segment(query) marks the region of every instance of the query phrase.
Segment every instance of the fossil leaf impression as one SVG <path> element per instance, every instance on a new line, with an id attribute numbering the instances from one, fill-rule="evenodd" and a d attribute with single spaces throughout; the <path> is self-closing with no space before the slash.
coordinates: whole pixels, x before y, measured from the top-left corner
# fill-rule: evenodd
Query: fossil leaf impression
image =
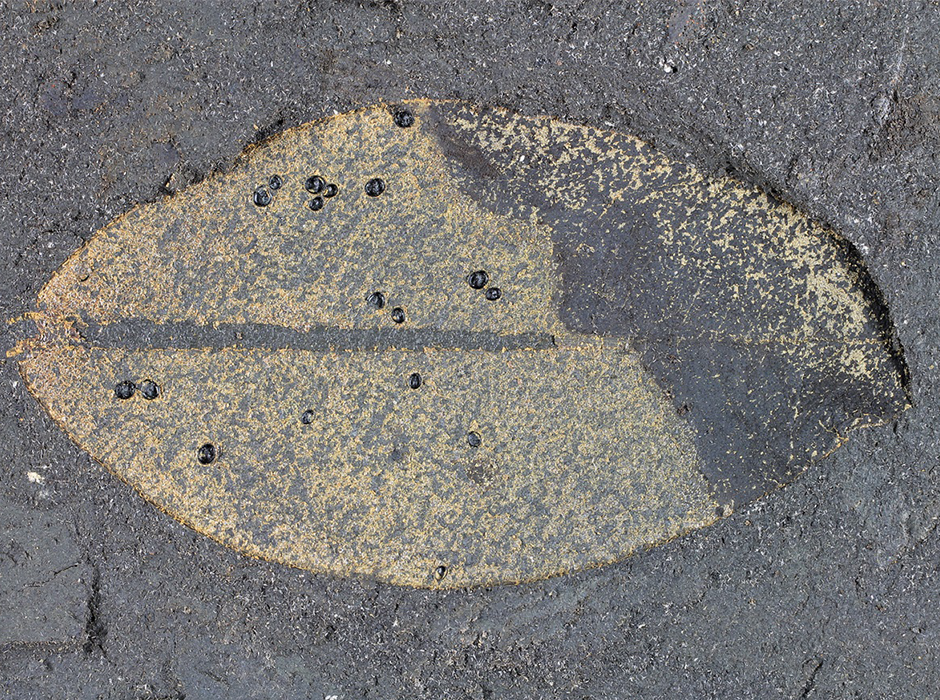
<path id="1" fill-rule="evenodd" d="M 232 170 L 159 202 L 138 206 L 100 230 L 55 273 L 38 296 L 33 335 L 20 347 L 20 369 L 32 393 L 74 442 L 174 518 L 241 552 L 308 569 L 416 586 L 451 587 L 526 581 L 608 563 L 703 526 L 783 484 L 840 445 L 849 429 L 888 421 L 908 405 L 907 371 L 886 310 L 862 261 L 847 241 L 789 206 L 732 179 L 710 179 L 628 135 L 451 102 L 415 101 L 357 111 L 289 130 L 250 151 Z"/>

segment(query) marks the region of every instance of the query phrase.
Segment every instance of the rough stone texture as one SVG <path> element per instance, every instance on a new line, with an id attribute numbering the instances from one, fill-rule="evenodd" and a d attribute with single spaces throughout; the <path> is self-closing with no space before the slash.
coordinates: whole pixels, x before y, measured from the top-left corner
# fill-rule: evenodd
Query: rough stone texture
<path id="1" fill-rule="evenodd" d="M 11 520 L 14 506 L 67 525 L 91 571 L 83 631 L 66 644 L 5 644 L 0 652 L 0 689 L 15 698 L 400 697 L 927 697 L 938 687 L 938 561 L 940 341 L 938 248 L 940 113 L 936 3 L 678 2 L 670 3 L 367 3 L 317 4 L 139 3 L 66 6 L 38 2 L 5 10 L 0 19 L 5 65 L 0 81 L 0 231 L 0 311 L 5 319 L 25 312 L 52 271 L 95 230 L 128 208 L 230 166 L 246 144 L 292 125 L 369 103 L 413 97 L 456 98 L 638 134 L 674 156 L 763 186 L 845 234 L 860 249 L 894 316 L 911 370 L 914 406 L 893 425 L 869 430 L 782 492 L 716 525 L 618 565 L 526 586 L 439 593 L 339 580 L 245 559 L 159 514 L 70 443 L 26 393 L 11 361 L 0 364 L 0 507 Z M 23 476 L 46 465 L 43 488 Z"/>
<path id="2" fill-rule="evenodd" d="M 0 530 L 3 538 L 0 542 L 0 588 L 0 645 L 56 643 L 69 646 L 82 637 L 88 612 L 87 608 L 93 576 L 76 542 L 70 525 L 49 512 L 4 502 L 0 507 Z M 44 485 L 45 478 L 40 471 L 31 471 L 20 476 L 34 484 Z"/>

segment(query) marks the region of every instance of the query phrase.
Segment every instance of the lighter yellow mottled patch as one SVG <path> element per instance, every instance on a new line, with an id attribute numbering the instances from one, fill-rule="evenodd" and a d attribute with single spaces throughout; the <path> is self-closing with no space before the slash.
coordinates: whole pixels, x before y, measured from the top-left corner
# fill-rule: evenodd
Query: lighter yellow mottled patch
<path id="1" fill-rule="evenodd" d="M 318 571 L 372 576 L 398 584 L 452 587 L 534 579 L 620 559 L 636 550 L 714 521 L 715 502 L 706 490 L 689 432 L 630 352 L 601 340 L 581 339 L 552 351 L 517 350 L 498 353 L 448 350 L 313 353 L 293 350 L 127 351 L 58 346 L 37 351 L 23 363 L 24 373 L 52 415 L 77 442 L 166 511 L 208 535 L 248 553 Z M 139 396 L 121 402 L 109 390 L 115 376 L 161 377 L 163 397 L 150 403 Z M 206 441 L 218 446 L 220 458 L 208 467 L 196 461 L 196 449 Z M 407 376 L 420 370 L 425 382 L 418 392 L 407 387 Z M 477 449 L 466 442 L 471 429 L 483 438 Z M 299 421 L 307 407 L 316 413 L 311 425 Z M 449 572 L 439 583 L 433 573 L 442 564 Z"/>
<path id="2" fill-rule="evenodd" d="M 276 324 L 302 330 L 318 325 L 345 328 L 377 328 L 390 325 L 388 310 L 376 312 L 364 303 L 370 291 L 382 290 L 391 306 L 402 306 L 412 326 L 451 330 L 507 333 L 560 331 L 552 311 L 554 288 L 550 235 L 533 224 L 496 216 L 480 208 L 471 198 L 452 191 L 434 135 L 421 128 L 396 129 L 385 110 L 368 110 L 298 128 L 272 142 L 225 177 L 195 185 L 182 195 L 134 209 L 102 230 L 57 272 L 40 294 L 39 307 L 59 318 L 80 312 L 105 325 L 128 317 L 167 322 Z M 469 295 L 465 276 L 481 268 L 505 291 L 498 313 L 480 313 L 487 305 L 481 294 Z M 301 185 L 315 173 L 338 185 L 340 193 L 316 213 L 305 206 L 313 197 Z M 253 206 L 250 195 L 277 173 L 285 184 L 266 208 Z M 364 183 L 379 175 L 386 182 L 386 193 L 375 198 L 365 195 Z"/>

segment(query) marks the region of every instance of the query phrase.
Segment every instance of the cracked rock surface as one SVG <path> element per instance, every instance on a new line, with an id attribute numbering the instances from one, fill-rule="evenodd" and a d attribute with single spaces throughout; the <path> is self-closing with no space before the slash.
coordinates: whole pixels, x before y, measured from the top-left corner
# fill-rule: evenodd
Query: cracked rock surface
<path id="1" fill-rule="evenodd" d="M 0 693 L 13 698 L 279 698 L 568 697 L 927 698 L 938 688 L 940 460 L 940 262 L 940 162 L 938 10 L 934 3 L 907 1 L 875 4 L 742 2 L 585 3 L 581 2 L 425 3 L 405 1 L 328 4 L 156 3 L 69 5 L 38 1 L 0 16 L 5 65 L 0 81 L 0 316 L 0 348 L 15 344 L 19 326 L 4 322 L 29 310 L 41 285 L 94 231 L 138 203 L 157 199 L 230 167 L 244 147 L 289 127 L 368 104 L 418 97 L 460 100 L 632 133 L 712 174 L 732 173 L 834 227 L 857 247 L 890 308 L 910 368 L 914 406 L 892 424 L 864 431 L 789 487 L 717 524 L 618 564 L 534 584 L 441 592 L 319 576 L 239 556 L 164 516 L 75 447 L 25 391 L 14 360 L 0 358 Z"/>
<path id="2" fill-rule="evenodd" d="M 0 618 L 5 622 L 0 629 L 0 645 L 76 644 L 82 637 L 87 619 L 91 571 L 76 541 L 72 526 L 46 511 L 5 502 L 0 507 L 3 537 L 0 553 Z"/>

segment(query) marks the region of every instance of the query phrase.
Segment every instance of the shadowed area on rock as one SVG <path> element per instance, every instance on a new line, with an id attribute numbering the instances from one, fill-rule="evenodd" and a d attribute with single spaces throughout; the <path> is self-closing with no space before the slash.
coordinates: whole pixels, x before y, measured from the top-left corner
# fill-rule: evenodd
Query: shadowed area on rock
<path id="1" fill-rule="evenodd" d="M 455 180 L 486 209 L 521 218 L 535 217 L 552 231 L 554 257 L 558 265 L 560 317 L 571 331 L 626 339 L 642 356 L 644 365 L 669 395 L 677 411 L 693 423 L 703 470 L 723 505 L 742 505 L 795 478 L 809 463 L 838 447 L 849 429 L 887 420 L 909 404 L 908 372 L 887 309 L 860 256 L 848 241 L 770 196 L 730 179 L 709 180 L 629 136 L 580 129 L 548 119 L 523 118 L 500 110 L 482 110 L 447 104 L 434 107 L 431 118 Z"/>

